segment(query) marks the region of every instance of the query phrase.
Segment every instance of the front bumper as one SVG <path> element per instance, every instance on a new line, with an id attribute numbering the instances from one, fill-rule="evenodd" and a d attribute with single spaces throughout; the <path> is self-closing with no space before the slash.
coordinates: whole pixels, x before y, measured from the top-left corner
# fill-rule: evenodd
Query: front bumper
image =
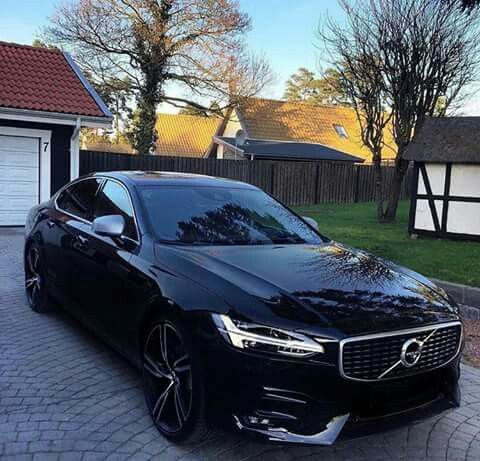
<path id="1" fill-rule="evenodd" d="M 327 362 L 294 360 L 263 356 L 231 348 L 217 335 L 201 341 L 208 385 L 209 399 L 213 414 L 222 419 L 227 418 L 239 429 L 276 441 L 330 445 L 335 441 L 344 427 L 346 433 L 368 432 L 372 422 L 382 418 L 392 420 L 421 417 L 453 407 L 459 403 L 458 381 L 459 377 L 459 356 L 445 367 L 405 378 L 376 382 L 356 382 L 341 377 L 337 366 Z"/>

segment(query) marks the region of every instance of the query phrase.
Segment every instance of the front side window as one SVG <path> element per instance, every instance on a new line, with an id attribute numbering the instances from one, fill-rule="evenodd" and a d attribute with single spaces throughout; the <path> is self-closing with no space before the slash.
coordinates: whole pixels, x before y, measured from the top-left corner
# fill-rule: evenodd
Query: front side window
<path id="1" fill-rule="evenodd" d="M 186 187 L 151 186 L 140 188 L 140 193 L 152 227 L 159 241 L 174 243 L 214 245 L 250 245 L 273 244 L 295 244 L 299 243 L 318 244 L 322 242 L 321 237 L 304 222 L 278 202 L 262 191 L 246 189 L 231 189 L 211 187 Z"/>
<path id="2" fill-rule="evenodd" d="M 100 178 L 93 178 L 77 182 L 66 188 L 57 198 L 57 206 L 62 210 L 74 216 L 87 220 L 91 220 L 91 213 L 96 193 L 101 182 Z"/>
<path id="3" fill-rule="evenodd" d="M 109 180 L 107 180 L 103 188 L 98 194 L 94 209 L 93 215 L 94 219 L 102 216 L 113 215 L 120 215 L 124 217 L 125 221 L 125 230 L 124 235 L 136 241 L 138 237 L 134 217 L 134 213 L 127 191 L 119 183 Z"/>

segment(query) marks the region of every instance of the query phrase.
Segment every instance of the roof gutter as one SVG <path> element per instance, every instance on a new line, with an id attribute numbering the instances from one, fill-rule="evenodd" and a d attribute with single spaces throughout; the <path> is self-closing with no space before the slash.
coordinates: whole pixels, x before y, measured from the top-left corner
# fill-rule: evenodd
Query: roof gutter
<path id="1" fill-rule="evenodd" d="M 75 126 L 79 117 L 81 118 L 81 126 L 86 127 L 95 128 L 110 129 L 112 119 L 105 117 L 97 117 L 53 112 L 41 111 L 26 109 L 20 109 L 4 107 L 0 107 L 0 119 L 15 120 L 20 120 L 33 122 Z"/>
<path id="2" fill-rule="evenodd" d="M 239 147 L 235 145 L 229 144 L 231 143 L 226 142 L 219 137 L 218 136 L 214 136 L 213 138 L 215 143 L 218 144 L 222 145 L 229 148 L 230 149 L 232 149 L 237 152 L 241 154 L 243 154 L 246 152 Z"/>

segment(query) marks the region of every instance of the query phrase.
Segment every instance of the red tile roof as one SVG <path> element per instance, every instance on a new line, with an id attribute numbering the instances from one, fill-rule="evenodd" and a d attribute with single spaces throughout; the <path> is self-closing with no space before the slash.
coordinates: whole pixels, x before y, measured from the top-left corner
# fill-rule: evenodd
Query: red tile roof
<path id="1" fill-rule="evenodd" d="M 1 42 L 0 43 L 0 107 L 44 111 L 87 116 L 105 117 L 106 115 L 97 104 L 66 59 L 62 51 Z"/>

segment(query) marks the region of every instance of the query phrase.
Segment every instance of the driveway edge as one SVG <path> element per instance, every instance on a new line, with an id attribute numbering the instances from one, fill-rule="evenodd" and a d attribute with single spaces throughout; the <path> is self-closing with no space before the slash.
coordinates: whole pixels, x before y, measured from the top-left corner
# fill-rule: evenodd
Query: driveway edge
<path id="1" fill-rule="evenodd" d="M 480 319 L 480 288 L 473 287 L 465 285 L 453 283 L 435 279 L 432 279 L 436 284 L 448 292 L 455 300 L 457 302 L 462 305 L 469 306 L 472 311 L 477 311 L 478 319 Z"/>

